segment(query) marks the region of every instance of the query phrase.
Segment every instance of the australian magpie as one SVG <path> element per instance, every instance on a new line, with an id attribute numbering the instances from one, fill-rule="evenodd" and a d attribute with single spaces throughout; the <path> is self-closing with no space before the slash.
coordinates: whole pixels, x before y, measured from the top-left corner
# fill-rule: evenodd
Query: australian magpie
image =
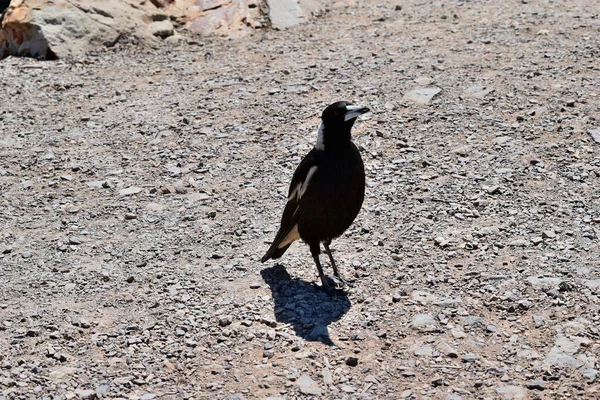
<path id="1" fill-rule="evenodd" d="M 331 262 L 335 276 L 343 283 L 345 282 L 338 271 L 329 246 L 332 240 L 342 234 L 351 224 L 357 215 L 364 201 L 365 181 L 364 167 L 358 148 L 351 142 L 351 129 L 357 117 L 369 111 L 366 107 L 353 105 L 347 102 L 342 101 L 331 104 L 322 112 L 316 145 L 305 157 L 294 172 L 280 226 L 273 243 L 262 258 L 261 262 L 281 257 L 295 240 L 301 239 L 308 244 L 324 288 L 329 287 L 319 260 L 321 242 Z"/>

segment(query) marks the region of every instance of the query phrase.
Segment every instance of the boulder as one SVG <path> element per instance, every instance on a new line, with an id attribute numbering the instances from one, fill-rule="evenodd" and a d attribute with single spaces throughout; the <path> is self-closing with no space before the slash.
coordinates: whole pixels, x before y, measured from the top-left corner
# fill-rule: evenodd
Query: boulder
<path id="1" fill-rule="evenodd" d="M 128 41 L 154 47 L 159 39 L 153 35 L 149 26 L 153 21 L 148 17 L 158 8 L 150 2 L 143 2 L 124 0 L 13 0 L 4 15 L 0 29 L 0 59 L 12 55 L 36 57 L 50 59 L 70 57 L 77 58 L 102 46 L 110 47 L 121 41 Z"/>
<path id="2" fill-rule="evenodd" d="M 174 32 L 176 28 L 203 35 L 216 35 L 239 37 L 266 25 L 269 20 L 274 28 L 283 29 L 306 21 L 311 15 L 323 8 L 320 0 L 227 0 L 13 0 L 6 10 L 0 25 L 0 59 L 13 55 L 50 59 L 63 58 L 79 58 L 92 51 L 104 47 L 110 47 L 121 42 L 128 42 L 150 47 L 156 46 L 160 40 L 175 36 L 182 38 Z"/>

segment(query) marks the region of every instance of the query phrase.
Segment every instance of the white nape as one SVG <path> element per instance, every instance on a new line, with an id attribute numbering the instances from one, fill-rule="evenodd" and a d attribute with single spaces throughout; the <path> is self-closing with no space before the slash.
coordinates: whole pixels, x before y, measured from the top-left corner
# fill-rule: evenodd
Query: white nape
<path id="1" fill-rule="evenodd" d="M 319 126 L 317 134 L 317 141 L 315 145 L 315 148 L 320 151 L 324 151 L 325 150 L 324 137 L 324 126 L 322 122 Z"/>

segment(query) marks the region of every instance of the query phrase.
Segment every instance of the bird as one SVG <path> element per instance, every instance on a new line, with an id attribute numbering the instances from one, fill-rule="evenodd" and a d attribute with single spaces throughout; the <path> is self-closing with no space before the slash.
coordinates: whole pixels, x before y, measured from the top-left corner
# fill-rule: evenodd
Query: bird
<path id="1" fill-rule="evenodd" d="M 294 172 L 288 192 L 288 198 L 283 213 L 279 229 L 270 247 L 261 259 L 262 264 L 270 259 L 278 259 L 284 254 L 293 242 L 301 239 L 308 245 L 317 268 L 323 289 L 332 289 L 325 276 L 319 259 L 320 247 L 321 242 L 333 268 L 334 275 L 343 286 L 348 284 L 340 274 L 333 257 L 330 247 L 332 240 L 338 237 L 348 229 L 358 214 L 364 201 L 365 185 L 364 165 L 358 149 L 351 139 L 351 129 L 359 116 L 370 111 L 367 107 L 355 105 L 345 101 L 338 101 L 325 108 L 321 116 L 321 122 L 318 128 L 316 144 L 302 160 Z"/>

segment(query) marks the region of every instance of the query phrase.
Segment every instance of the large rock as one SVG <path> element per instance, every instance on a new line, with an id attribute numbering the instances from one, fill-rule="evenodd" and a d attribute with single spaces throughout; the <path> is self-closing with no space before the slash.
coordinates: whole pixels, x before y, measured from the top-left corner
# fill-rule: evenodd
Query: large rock
<path id="1" fill-rule="evenodd" d="M 214 34 L 232 37 L 239 37 L 248 33 L 252 30 L 263 26 L 263 21 L 260 6 L 260 0 L 177 0 L 172 2 L 167 8 L 168 12 L 177 17 L 189 31 L 203 35 L 210 35 Z"/>
<path id="2" fill-rule="evenodd" d="M 158 8 L 150 2 L 142 2 L 131 0 L 13 0 L 5 13 L 0 30 L 0 59 L 12 55 L 39 57 L 48 59 L 70 57 L 79 57 L 88 52 L 103 46 L 112 46 L 121 41 L 131 41 L 150 46 L 155 45 L 159 39 L 152 34 L 149 26 L 153 21 L 152 16 Z"/>
<path id="3" fill-rule="evenodd" d="M 0 60 L 10 55 L 29 56 L 50 59 L 70 57 L 77 58 L 93 50 L 114 45 L 119 42 L 126 41 L 152 47 L 160 40 L 177 34 L 174 27 L 203 35 L 216 35 L 239 37 L 265 25 L 270 20 L 273 27 L 281 29 L 301 23 L 323 7 L 320 0 L 269 0 L 265 3 L 260 0 L 33 0 L 13 0 L 6 12 L 0 26 Z M 268 9 L 268 15 L 263 14 Z"/>

